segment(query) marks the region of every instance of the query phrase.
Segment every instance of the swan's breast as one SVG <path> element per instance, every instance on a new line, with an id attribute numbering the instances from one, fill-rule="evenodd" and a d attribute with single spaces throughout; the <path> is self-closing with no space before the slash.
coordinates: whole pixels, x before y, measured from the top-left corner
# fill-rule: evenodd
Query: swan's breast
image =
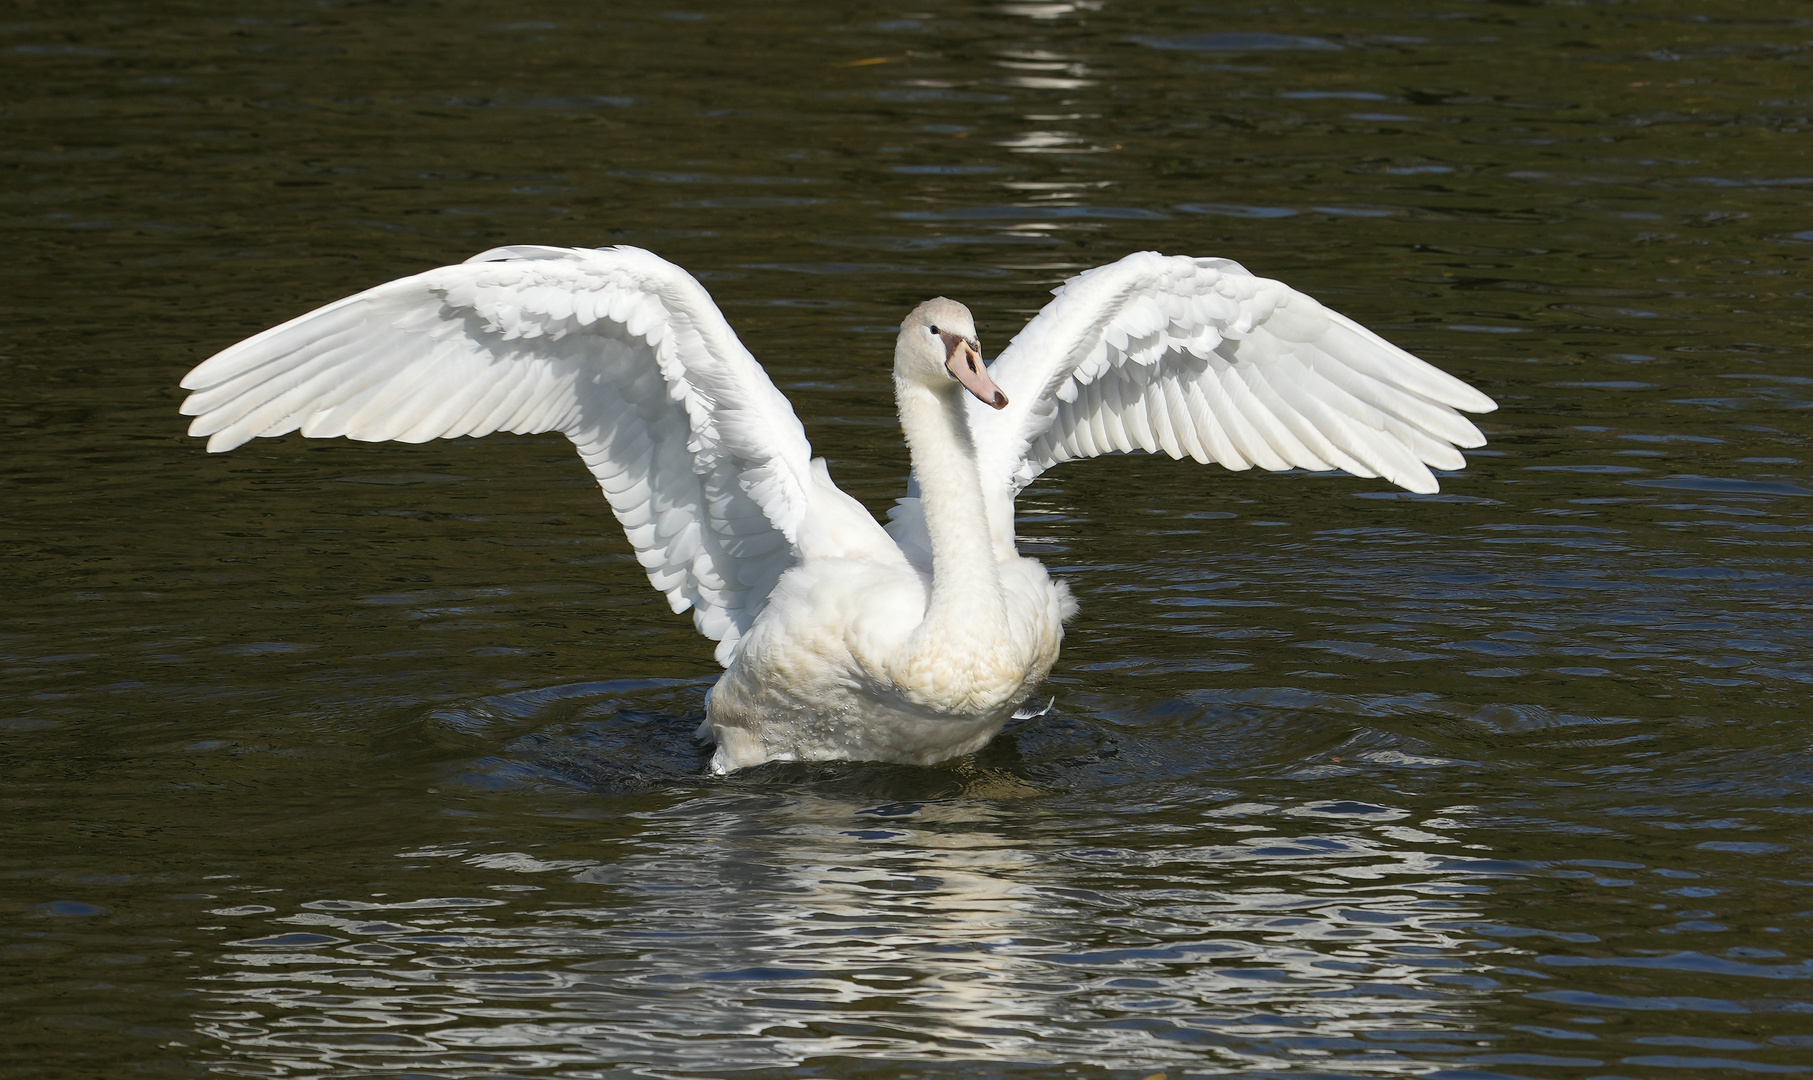
<path id="1" fill-rule="evenodd" d="M 1017 558 L 1001 565 L 1006 631 L 982 642 L 927 643 L 918 634 L 927 610 L 929 579 L 919 571 L 855 560 L 817 559 L 785 574 L 710 698 L 709 719 L 720 745 L 712 767 L 723 772 L 764 761 L 861 758 L 930 764 L 984 744 L 1048 673 L 1062 639 L 1062 620 L 1072 608 L 1066 590 L 1033 561 Z"/>
<path id="2" fill-rule="evenodd" d="M 985 715 L 1017 705 L 1046 676 L 1059 651 L 1068 592 L 1052 581 L 1036 561 L 1016 557 L 1000 564 L 999 581 L 1004 611 L 984 627 L 948 626 L 916 636 L 910 649 L 894 658 L 886 671 L 902 696 L 931 712 L 964 717 Z"/>

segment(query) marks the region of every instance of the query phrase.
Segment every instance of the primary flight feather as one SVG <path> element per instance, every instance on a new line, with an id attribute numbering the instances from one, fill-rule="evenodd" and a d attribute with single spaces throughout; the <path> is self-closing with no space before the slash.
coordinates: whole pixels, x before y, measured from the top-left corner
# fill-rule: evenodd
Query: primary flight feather
<path id="1" fill-rule="evenodd" d="M 1051 669 L 1072 604 L 1067 589 L 1014 547 L 1013 500 L 1029 481 L 1061 460 L 1140 450 L 1239 468 L 1341 470 L 1427 493 L 1438 489 L 1430 468 L 1456 469 L 1484 438 L 1461 413 L 1493 410 L 1491 399 L 1302 294 L 1226 260 L 1139 253 L 1073 277 L 992 363 L 985 366 L 970 311 L 942 297 L 918 306 L 903 322 L 895 351 L 896 400 L 913 464 L 912 485 L 884 527 L 832 482 L 792 410 L 696 280 L 680 268 L 638 248 L 503 247 L 348 297 L 229 347 L 188 373 L 183 411 L 214 453 L 283 433 L 375 441 L 558 431 L 569 437 L 598 481 L 652 583 L 709 638 L 726 670 L 709 697 L 703 733 L 717 742 L 711 768 L 721 773 L 770 760 L 876 759 L 930 765 L 986 744 Z"/>

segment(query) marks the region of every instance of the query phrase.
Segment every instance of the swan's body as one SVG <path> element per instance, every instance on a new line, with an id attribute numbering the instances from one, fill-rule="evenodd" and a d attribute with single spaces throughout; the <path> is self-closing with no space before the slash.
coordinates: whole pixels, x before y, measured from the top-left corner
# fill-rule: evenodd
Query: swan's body
<path id="1" fill-rule="evenodd" d="M 1073 278 L 987 369 L 968 310 L 949 300 L 927 301 L 906 318 L 895 350 L 895 387 L 915 480 L 885 528 L 832 483 L 791 409 L 691 275 L 645 250 L 505 247 L 339 301 L 227 349 L 188 373 L 184 409 L 212 452 L 299 429 L 305 436 L 408 441 L 505 431 L 566 433 L 596 476 L 654 586 L 714 640 L 726 671 L 710 694 L 704 730 L 718 742 L 711 766 L 720 773 L 771 760 L 868 759 L 928 764 L 973 751 L 990 740 L 1051 669 L 1073 604 L 1066 589 L 1014 548 L 1013 499 L 1049 465 L 1073 457 L 1146 449 L 1242 468 L 1344 470 L 1432 493 L 1437 485 L 1427 465 L 1451 469 L 1465 464 L 1456 448 L 1485 442 L 1458 410 L 1490 411 L 1492 400 L 1289 288 L 1223 260 L 1137 254 Z"/>

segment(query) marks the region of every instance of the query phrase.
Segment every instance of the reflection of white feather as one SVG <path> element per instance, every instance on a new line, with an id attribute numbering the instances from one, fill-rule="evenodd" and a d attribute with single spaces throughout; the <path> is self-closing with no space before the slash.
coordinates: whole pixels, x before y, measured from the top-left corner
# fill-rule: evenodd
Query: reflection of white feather
<path id="1" fill-rule="evenodd" d="M 903 431 L 913 455 L 913 485 L 885 529 L 832 482 L 792 410 L 692 276 L 644 250 L 511 247 L 379 286 L 228 347 L 187 374 L 184 409 L 213 452 L 279 434 L 413 442 L 499 431 L 565 433 L 595 476 L 653 585 L 712 639 L 726 668 L 707 705 L 719 772 L 767 761 L 860 758 L 929 764 L 977 749 L 993 736 L 1050 671 L 1073 603 L 1067 591 L 1014 547 L 1013 501 L 1040 472 L 1066 459 L 1140 450 L 1243 468 L 1339 470 L 1434 492 L 1432 467 L 1456 469 L 1482 436 L 1457 410 L 1489 411 L 1490 399 L 1293 290 L 1224 260 L 1137 254 L 1074 277 L 986 369 L 969 311 L 950 300 L 927 301 L 906 318 L 895 351 L 895 381 Z"/>
<path id="2" fill-rule="evenodd" d="M 883 810 L 828 797 L 720 792 L 617 816 L 607 838 L 553 842 L 537 854 L 449 846 L 412 849 L 396 886 L 479 891 L 487 898 L 322 898 L 216 910 L 208 916 L 278 924 L 229 944 L 198 984 L 212 1004 L 197 1025 L 241 1061 L 296 1070 L 312 1064 L 426 1072 L 470 1070 L 477 1052 L 490 1073 L 612 1061 L 619 1070 L 711 1076 L 847 1057 L 898 1070 L 972 1062 L 1061 1067 L 1198 1069 L 1209 1059 L 1238 1074 L 1299 1071 L 1304 1045 L 1325 1046 L 1344 1072 L 1379 1071 L 1378 1038 L 1402 1049 L 1409 1035 L 1472 1040 L 1480 1029 L 1476 1002 L 1506 957 L 1483 933 L 1535 933 L 1494 924 L 1480 910 L 1493 881 L 1518 866 L 1454 854 L 1454 838 L 1421 831 L 1413 844 L 1397 833 L 1405 808 L 1225 800 L 1091 813 L 1075 796 L 961 797 Z"/>

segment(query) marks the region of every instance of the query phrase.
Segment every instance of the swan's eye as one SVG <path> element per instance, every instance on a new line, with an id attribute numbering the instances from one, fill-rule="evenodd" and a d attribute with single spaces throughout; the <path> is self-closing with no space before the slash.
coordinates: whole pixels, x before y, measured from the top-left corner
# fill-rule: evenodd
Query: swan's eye
<path id="1" fill-rule="evenodd" d="M 929 334 L 933 336 L 938 336 L 940 332 L 938 327 L 934 325 L 928 327 Z"/>

